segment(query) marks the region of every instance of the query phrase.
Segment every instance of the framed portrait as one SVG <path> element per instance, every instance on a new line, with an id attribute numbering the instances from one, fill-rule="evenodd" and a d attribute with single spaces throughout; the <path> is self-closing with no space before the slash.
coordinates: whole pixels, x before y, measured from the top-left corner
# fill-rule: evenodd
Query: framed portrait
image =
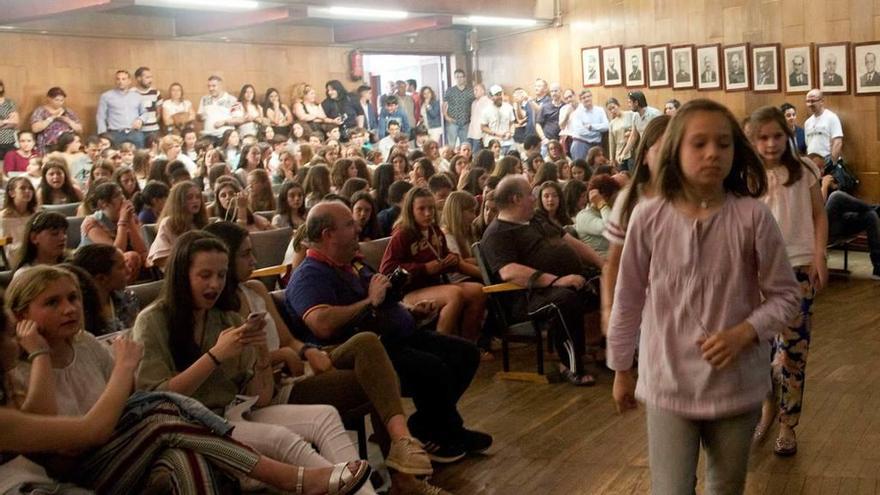
<path id="1" fill-rule="evenodd" d="M 695 51 L 696 55 L 695 66 L 696 64 L 695 76 L 697 79 L 697 86 L 698 90 L 714 90 L 721 89 L 721 85 L 722 63 L 720 45 L 718 44 L 697 46 Z"/>
<path id="2" fill-rule="evenodd" d="M 786 92 L 791 94 L 798 93 L 805 93 L 814 87 L 814 66 L 812 54 L 812 45 L 801 45 L 799 46 L 792 46 L 784 48 L 784 77 L 786 84 Z"/>
<path id="3" fill-rule="evenodd" d="M 732 45 L 723 47 L 724 75 L 724 86 L 726 91 L 741 91 L 748 90 L 750 85 L 749 70 L 748 43 Z"/>
<path id="4" fill-rule="evenodd" d="M 647 47 L 648 84 L 652 88 L 665 87 L 670 85 L 669 45 L 658 45 Z"/>
<path id="5" fill-rule="evenodd" d="M 823 93 L 830 94 L 844 94 L 849 93 L 850 89 L 849 82 L 849 42 L 821 44 L 816 45 L 816 56 L 818 71 L 821 71 L 818 75 L 819 88 Z"/>
<path id="6" fill-rule="evenodd" d="M 645 86 L 646 82 L 644 58 L 644 46 L 640 45 L 639 46 L 627 47 L 624 50 L 625 74 L 625 83 L 627 87 L 641 87 Z"/>
<path id="7" fill-rule="evenodd" d="M 674 89 L 687 89 L 695 87 L 695 79 L 694 75 L 697 73 L 695 63 L 693 45 L 685 45 L 672 47 L 670 56 L 672 67 L 672 85 Z"/>
<path id="8" fill-rule="evenodd" d="M 755 92 L 778 92 L 781 87 L 779 72 L 780 44 L 763 44 L 751 46 L 751 63 L 753 68 L 752 75 L 752 87 Z"/>
<path id="9" fill-rule="evenodd" d="M 868 42 L 853 44 L 853 79 L 855 83 L 855 91 L 856 95 L 868 95 L 880 93 L 880 73 L 877 72 L 878 57 L 880 57 L 880 41 Z"/>
<path id="10" fill-rule="evenodd" d="M 602 69 L 604 77 L 604 86 L 609 87 L 623 85 L 624 81 L 622 73 L 622 47 L 618 45 L 602 48 Z"/>
<path id="11" fill-rule="evenodd" d="M 583 87 L 587 87 L 601 85 L 602 81 L 600 51 L 600 47 L 596 46 L 594 47 L 582 48 L 581 53 Z"/>

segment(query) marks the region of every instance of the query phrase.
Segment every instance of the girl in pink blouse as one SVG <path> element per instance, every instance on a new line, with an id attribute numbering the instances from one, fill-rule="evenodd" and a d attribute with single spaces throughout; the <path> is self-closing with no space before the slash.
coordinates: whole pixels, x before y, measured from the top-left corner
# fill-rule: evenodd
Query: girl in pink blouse
<path id="1" fill-rule="evenodd" d="M 778 413 L 780 429 L 774 447 L 775 454 L 783 456 L 792 455 L 798 450 L 794 429 L 797 425 L 802 407 L 806 364 L 811 335 L 811 308 L 814 295 L 827 283 L 828 273 L 825 257 L 828 234 L 828 222 L 819 183 L 820 174 L 811 161 L 799 157 L 789 144 L 793 134 L 782 111 L 777 107 L 767 106 L 755 111 L 750 118 L 751 139 L 766 168 L 768 176 L 768 192 L 761 199 L 770 209 L 781 229 L 789 262 L 800 285 L 800 312 L 776 337 L 773 343 L 773 395 L 765 400 L 761 420 L 753 436 L 756 442 L 763 440 Z"/>
<path id="2" fill-rule="evenodd" d="M 751 436 L 759 417 L 761 404 L 770 389 L 769 343 L 797 312 L 799 291 L 789 264 L 780 230 L 768 208 L 756 199 L 767 190 L 767 179 L 762 165 L 730 111 L 714 101 L 698 99 L 683 106 L 669 124 L 659 158 L 659 196 L 639 203 L 633 212 L 623 249 L 608 335 L 608 366 L 616 371 L 613 394 L 620 412 L 636 407 L 636 397 L 646 405 L 653 494 L 694 494 L 700 444 L 707 450 L 707 493 L 743 493 Z M 640 349 L 638 383 L 632 369 L 637 340 Z"/>

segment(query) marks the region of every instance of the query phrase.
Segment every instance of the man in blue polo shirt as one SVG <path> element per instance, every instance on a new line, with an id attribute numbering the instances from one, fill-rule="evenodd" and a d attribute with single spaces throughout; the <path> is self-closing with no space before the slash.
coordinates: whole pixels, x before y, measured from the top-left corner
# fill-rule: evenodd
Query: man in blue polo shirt
<path id="1" fill-rule="evenodd" d="M 288 313 L 300 319 L 309 334 L 303 336 L 314 344 L 337 344 L 362 331 L 372 331 L 379 334 L 390 359 L 399 376 L 403 394 L 412 398 L 418 410 L 408 420 L 411 433 L 425 444 L 425 449 L 434 462 L 454 462 L 468 453 L 479 453 L 491 447 L 492 439 L 488 434 L 465 429 L 456 404 L 471 382 L 479 362 L 479 350 L 475 345 L 462 339 L 417 328 L 416 317 L 426 316 L 436 310 L 433 302 L 423 301 L 413 307 L 406 307 L 389 293 L 390 283 L 388 278 L 362 263 L 357 257 L 359 228 L 352 218 L 351 210 L 340 201 L 319 202 L 309 213 L 306 227 L 310 248 L 305 259 L 294 273 L 285 293 L 285 305 Z"/>

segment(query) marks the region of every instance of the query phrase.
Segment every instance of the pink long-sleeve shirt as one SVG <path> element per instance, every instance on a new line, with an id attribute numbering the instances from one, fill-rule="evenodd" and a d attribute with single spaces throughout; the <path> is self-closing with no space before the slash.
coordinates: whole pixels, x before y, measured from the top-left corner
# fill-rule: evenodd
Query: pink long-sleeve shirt
<path id="1" fill-rule="evenodd" d="M 608 365 L 615 370 L 631 369 L 637 338 L 640 350 L 636 397 L 649 405 L 694 419 L 720 418 L 744 412 L 757 408 L 770 390 L 770 339 L 798 312 L 798 287 L 786 255 L 785 245 L 777 223 L 767 207 L 757 200 L 728 195 L 720 210 L 707 219 L 701 221 L 686 217 L 664 198 L 645 199 L 636 206 L 629 223 L 620 266 L 608 335 Z M 733 363 L 723 370 L 716 370 L 702 358 L 698 340 L 747 320 L 754 327 L 760 342 L 744 349 Z"/>

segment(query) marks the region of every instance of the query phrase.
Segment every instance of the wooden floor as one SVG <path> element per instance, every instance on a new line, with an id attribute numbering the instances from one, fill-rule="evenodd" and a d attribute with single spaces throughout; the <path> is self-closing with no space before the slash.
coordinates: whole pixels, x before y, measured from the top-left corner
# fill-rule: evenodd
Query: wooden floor
<path id="1" fill-rule="evenodd" d="M 599 373 L 597 387 L 577 389 L 563 384 L 540 385 L 496 380 L 493 376 L 500 368 L 500 360 L 484 365 L 460 405 L 468 426 L 492 433 L 496 440 L 488 454 L 438 468 L 433 482 L 459 495 L 488 494 L 638 494 L 650 492 L 644 412 L 640 411 L 617 416 L 611 400 L 611 372 Z M 746 494 L 880 494 L 880 282 L 869 280 L 870 266 L 865 253 L 851 255 L 850 267 L 854 273 L 850 278 L 833 278 L 830 287 L 819 296 L 814 307 L 813 342 L 808 362 L 805 404 L 798 433 L 800 451 L 794 458 L 780 459 L 771 452 L 775 431 L 767 436 L 771 439 L 752 454 Z M 531 346 L 514 351 L 513 369 L 523 371 L 535 370 Z M 842 257 L 832 253 L 831 267 L 842 267 Z"/>

